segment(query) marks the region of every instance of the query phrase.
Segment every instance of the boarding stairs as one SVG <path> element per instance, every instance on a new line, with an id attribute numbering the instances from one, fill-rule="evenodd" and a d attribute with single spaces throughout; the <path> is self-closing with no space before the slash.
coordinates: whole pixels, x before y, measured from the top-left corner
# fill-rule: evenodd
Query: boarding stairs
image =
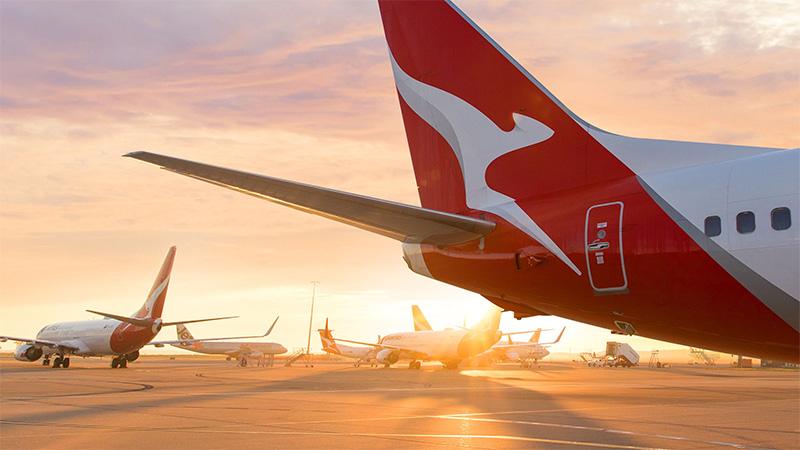
<path id="1" fill-rule="evenodd" d="M 690 350 L 690 354 L 695 361 L 708 365 L 714 365 L 715 361 L 718 357 L 717 355 L 713 355 L 708 353 L 703 349 L 691 347 Z"/>
<path id="2" fill-rule="evenodd" d="M 659 350 L 655 349 L 651 351 L 651 353 L 650 358 L 648 366 L 650 368 L 656 368 L 660 367 L 659 360 Z"/>
<path id="3" fill-rule="evenodd" d="M 311 353 L 306 352 L 306 348 L 297 348 L 289 357 L 283 367 L 292 367 L 292 363 L 293 364 L 302 359 L 306 367 L 314 367 L 312 359 Z"/>

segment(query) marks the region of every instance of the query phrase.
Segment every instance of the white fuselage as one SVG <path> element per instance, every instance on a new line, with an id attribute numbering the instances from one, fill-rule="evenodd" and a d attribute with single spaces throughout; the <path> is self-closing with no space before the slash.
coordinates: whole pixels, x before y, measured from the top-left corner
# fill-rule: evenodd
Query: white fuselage
<path id="1" fill-rule="evenodd" d="M 390 334 L 384 337 L 381 341 L 383 345 L 400 347 L 427 355 L 425 360 L 437 361 L 460 360 L 467 357 L 458 353 L 459 345 L 468 332 L 465 330 L 460 330 L 448 329 L 450 330 L 432 331 L 425 331 L 405 332 Z M 418 359 L 413 353 L 401 352 L 400 359 Z"/>
<path id="2" fill-rule="evenodd" d="M 515 361 L 530 359 L 538 360 L 547 356 L 550 352 L 542 344 L 522 342 L 517 345 L 508 345 L 492 347 L 486 354 L 498 359 L 502 359 L 506 360 Z"/>
<path id="3" fill-rule="evenodd" d="M 286 353 L 287 349 L 281 344 L 269 342 L 220 342 L 206 341 L 201 342 L 174 344 L 169 344 L 174 347 L 199 353 L 210 354 L 216 354 L 239 357 L 244 354 L 256 357 L 263 355 L 274 355 Z"/>
<path id="4" fill-rule="evenodd" d="M 93 356 L 112 355 L 116 354 L 111 347 L 112 334 L 123 323 L 113 319 L 65 322 L 47 325 L 38 332 L 36 339 L 58 342 L 68 344 L 78 348 L 73 354 L 81 356 Z M 46 346 L 42 346 L 44 356 L 59 352 L 57 348 Z"/>
<path id="5" fill-rule="evenodd" d="M 362 360 L 366 360 L 374 358 L 375 354 L 377 353 L 376 349 L 371 347 L 355 346 L 350 346 L 341 344 L 337 341 L 336 346 L 339 351 L 338 354 L 344 357 L 352 358 Z"/>

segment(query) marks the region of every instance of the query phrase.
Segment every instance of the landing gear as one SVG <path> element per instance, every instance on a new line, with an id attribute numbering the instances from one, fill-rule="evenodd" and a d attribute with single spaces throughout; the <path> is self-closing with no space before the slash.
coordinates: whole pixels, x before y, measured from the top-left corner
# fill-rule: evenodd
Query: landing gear
<path id="1" fill-rule="evenodd" d="M 409 369 L 417 369 L 417 370 L 421 368 L 421 363 L 418 361 L 413 361 L 409 362 Z"/>
<path id="2" fill-rule="evenodd" d="M 42 363 L 43 366 L 49 366 L 50 364 L 50 359 L 49 355 L 45 355 L 45 356 Z"/>
<path id="3" fill-rule="evenodd" d="M 127 368 L 128 358 L 127 360 L 127 355 L 122 354 L 124 355 L 118 355 L 112 358 L 111 363 L 111 368 L 115 369 L 118 368 Z"/>
<path id="4" fill-rule="evenodd" d="M 444 362 L 444 365 L 445 369 L 452 370 L 458 369 L 458 367 L 461 361 L 446 361 L 448 362 Z"/>
<path id="5" fill-rule="evenodd" d="M 62 367 L 64 368 L 68 368 L 70 365 L 70 358 L 66 357 L 62 359 Z"/>
<path id="6" fill-rule="evenodd" d="M 52 365 L 52 368 L 60 368 L 62 364 L 62 357 L 59 356 L 55 358 Z"/>

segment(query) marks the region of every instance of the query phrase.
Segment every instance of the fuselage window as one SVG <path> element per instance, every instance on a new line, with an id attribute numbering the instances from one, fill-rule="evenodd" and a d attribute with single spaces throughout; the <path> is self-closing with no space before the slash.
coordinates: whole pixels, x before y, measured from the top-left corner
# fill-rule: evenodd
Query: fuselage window
<path id="1" fill-rule="evenodd" d="M 704 226 L 704 231 L 707 236 L 712 237 L 719 236 L 721 233 L 721 220 L 719 216 L 710 216 L 705 219 Z"/>
<path id="2" fill-rule="evenodd" d="M 771 215 L 771 225 L 774 230 L 785 230 L 791 227 L 791 216 L 789 208 L 783 207 L 772 210 Z"/>
<path id="3" fill-rule="evenodd" d="M 752 233 L 755 229 L 756 225 L 755 216 L 753 212 L 748 211 L 739 213 L 736 218 L 736 223 L 737 231 L 742 234 Z"/>

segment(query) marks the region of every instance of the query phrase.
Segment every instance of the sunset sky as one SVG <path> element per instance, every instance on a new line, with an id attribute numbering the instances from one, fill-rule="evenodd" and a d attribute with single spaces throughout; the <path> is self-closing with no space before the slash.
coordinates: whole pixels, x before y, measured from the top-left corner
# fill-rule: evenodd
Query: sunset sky
<path id="1" fill-rule="evenodd" d="M 120 156 L 131 151 L 144 150 L 412 204 L 419 202 L 376 1 L 188 1 L 34 2 L 1 0 L 0 7 L 0 335 L 32 337 L 47 323 L 92 318 L 85 308 L 127 315 L 140 307 L 171 244 L 179 247 L 163 317 L 168 321 L 237 314 L 240 319 L 188 326 L 197 337 L 263 332 L 277 315 L 282 316 L 270 338 L 290 348 L 306 345 L 313 280 L 317 280 L 314 330 L 329 316 L 335 337 L 373 341 L 381 334 L 412 329 L 410 305 L 418 303 L 435 329 L 477 322 L 489 304 L 479 296 L 417 275 L 405 267 L 399 242 L 173 174 Z M 510 1 L 460 0 L 455 3 L 575 113 L 602 129 L 628 136 L 790 148 L 800 146 L 800 3 L 793 1 Z M 513 320 L 508 312 L 500 326 L 505 331 L 569 327 L 554 351 L 599 350 L 616 337 L 604 330 L 550 317 Z M 639 338 L 624 338 L 639 350 L 676 346 Z M 174 331 L 168 327 L 157 338 L 175 339 Z M 315 332 L 311 349 L 321 348 Z"/>

